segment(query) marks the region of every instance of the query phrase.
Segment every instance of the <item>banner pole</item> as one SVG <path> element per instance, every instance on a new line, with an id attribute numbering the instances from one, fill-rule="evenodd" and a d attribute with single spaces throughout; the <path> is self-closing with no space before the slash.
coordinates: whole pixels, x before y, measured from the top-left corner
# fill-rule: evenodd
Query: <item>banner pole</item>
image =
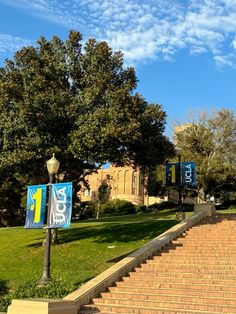
<path id="1" fill-rule="evenodd" d="M 51 228 L 49 228 L 49 223 L 51 207 L 52 187 L 53 182 L 54 178 L 54 174 L 50 174 L 49 176 L 50 180 L 48 187 L 49 191 L 48 204 L 47 221 L 46 234 L 46 239 L 44 257 L 44 264 L 43 273 L 42 277 L 38 283 L 38 286 L 43 286 L 47 285 L 50 281 L 51 280 L 50 275 L 50 267 L 51 261 L 50 263 L 51 245 Z"/>

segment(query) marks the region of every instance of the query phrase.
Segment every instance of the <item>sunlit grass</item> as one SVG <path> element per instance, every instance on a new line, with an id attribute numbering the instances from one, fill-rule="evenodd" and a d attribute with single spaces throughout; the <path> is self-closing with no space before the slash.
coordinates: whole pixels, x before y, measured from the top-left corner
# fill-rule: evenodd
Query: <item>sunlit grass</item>
<path id="1" fill-rule="evenodd" d="M 126 255 L 144 244 L 176 224 L 175 215 L 174 211 L 164 211 L 157 214 L 142 214 L 105 218 L 98 220 L 84 221 L 73 223 L 70 229 L 60 229 L 59 234 L 59 238 L 60 244 L 52 247 L 51 256 L 51 274 L 56 279 L 60 279 L 72 282 L 77 285 L 90 279 L 109 267 Z M 44 249 L 42 245 L 45 235 L 45 230 L 26 230 L 22 227 L 0 228 L 0 248 L 1 252 L 0 263 L 0 280 L 5 283 L 9 288 L 14 290 L 20 285 L 32 280 L 37 280 L 42 276 Z"/>

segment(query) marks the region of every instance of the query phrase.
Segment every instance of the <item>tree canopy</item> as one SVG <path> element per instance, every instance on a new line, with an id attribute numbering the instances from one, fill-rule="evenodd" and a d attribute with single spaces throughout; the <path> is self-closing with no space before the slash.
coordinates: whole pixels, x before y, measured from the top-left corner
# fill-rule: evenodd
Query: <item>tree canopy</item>
<path id="1" fill-rule="evenodd" d="M 206 193 L 213 194 L 232 191 L 235 189 L 236 183 L 236 118 L 233 112 L 227 109 L 222 109 L 209 116 L 206 112 L 203 112 L 198 115 L 197 121 L 191 120 L 190 123 L 185 126 L 180 127 L 180 131 L 175 134 L 176 145 L 182 149 L 182 153 L 183 161 L 195 161 L 197 166 L 197 178 L 199 194 L 203 198 L 205 197 Z"/>
<path id="2" fill-rule="evenodd" d="M 106 42 L 98 42 L 94 39 L 90 39 L 82 47 L 82 35 L 76 31 L 70 31 L 68 38 L 64 41 L 55 36 L 50 40 L 46 40 L 43 36 L 39 39 L 36 46 L 28 46 L 16 52 L 13 60 L 6 60 L 5 66 L 0 71 L 0 162 L 1 186 L 6 179 L 10 182 L 17 181 L 20 186 L 34 182 L 38 183 L 46 178 L 46 171 L 45 162 L 54 152 L 61 163 L 60 172 L 64 173 L 67 179 L 78 183 L 85 169 L 95 169 L 97 165 L 109 162 L 120 165 L 127 164 L 139 165 L 145 169 L 154 167 L 173 154 L 173 146 L 163 134 L 166 120 L 166 114 L 160 105 L 150 104 L 139 94 L 135 92 L 137 81 L 135 71 L 132 67 L 124 68 L 122 52 L 113 52 Z"/>

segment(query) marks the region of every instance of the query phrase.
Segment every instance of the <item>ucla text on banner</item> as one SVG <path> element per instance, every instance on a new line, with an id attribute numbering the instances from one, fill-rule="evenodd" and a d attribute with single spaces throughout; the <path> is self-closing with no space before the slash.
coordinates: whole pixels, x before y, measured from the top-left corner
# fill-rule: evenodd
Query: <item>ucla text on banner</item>
<path id="1" fill-rule="evenodd" d="M 195 172 L 196 166 L 194 162 L 183 162 L 182 165 L 182 181 L 183 185 L 188 186 L 195 186 L 196 184 L 196 170 Z"/>
<path id="2" fill-rule="evenodd" d="M 179 184 L 180 176 L 179 163 L 169 163 L 167 164 L 166 165 L 166 186 L 174 186 Z"/>
<path id="3" fill-rule="evenodd" d="M 51 197 L 50 211 L 49 222 L 49 228 L 69 228 L 70 226 L 71 217 L 72 209 L 72 184 L 73 183 L 70 182 L 66 183 L 52 184 Z"/>
<path id="4" fill-rule="evenodd" d="M 37 185 L 35 186 L 28 186 L 27 195 L 27 208 L 26 213 L 25 228 L 43 228 L 45 214 L 46 200 L 46 191 L 47 185 Z"/>

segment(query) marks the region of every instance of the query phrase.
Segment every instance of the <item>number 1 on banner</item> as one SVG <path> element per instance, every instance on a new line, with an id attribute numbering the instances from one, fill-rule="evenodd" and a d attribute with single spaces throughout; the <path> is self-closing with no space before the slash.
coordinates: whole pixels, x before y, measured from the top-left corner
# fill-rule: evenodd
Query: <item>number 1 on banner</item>
<path id="1" fill-rule="evenodd" d="M 33 186 L 28 186 L 27 191 L 27 207 L 25 224 L 25 228 L 31 229 L 36 228 L 43 228 L 44 218 L 45 214 L 46 200 L 46 195 L 47 185 L 37 185 Z"/>
<path id="2" fill-rule="evenodd" d="M 34 219 L 34 223 L 38 223 L 40 222 L 41 214 L 42 197 L 42 188 L 38 188 L 34 194 L 33 193 L 32 199 L 35 200 L 35 203 L 31 205 L 30 211 L 35 211 Z"/>
<path id="3" fill-rule="evenodd" d="M 170 168 L 169 171 L 170 169 L 171 175 L 171 183 L 174 183 L 172 184 L 176 183 L 176 168 L 174 163 Z"/>
<path id="4" fill-rule="evenodd" d="M 170 163 L 166 164 L 166 186 L 175 186 L 179 184 L 180 176 L 180 168 L 179 163 Z"/>

